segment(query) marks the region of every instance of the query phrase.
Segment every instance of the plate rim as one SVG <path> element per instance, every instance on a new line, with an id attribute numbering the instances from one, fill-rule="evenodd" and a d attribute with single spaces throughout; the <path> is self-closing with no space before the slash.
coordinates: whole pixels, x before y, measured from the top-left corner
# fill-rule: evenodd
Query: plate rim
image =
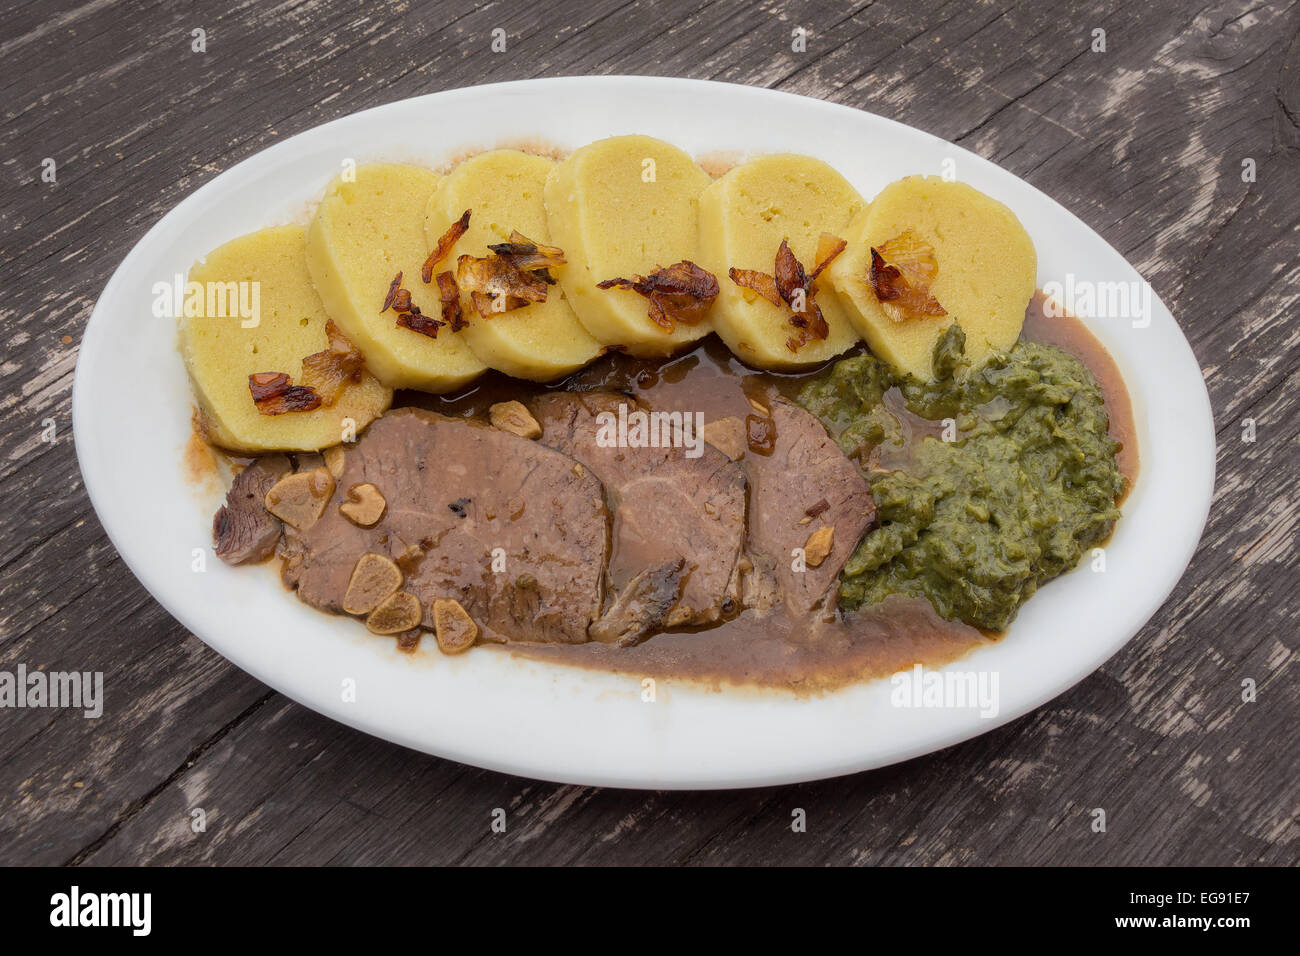
<path id="1" fill-rule="evenodd" d="M 805 768 L 786 771 L 757 767 L 750 773 L 712 775 L 708 769 L 667 779 L 650 780 L 642 774 L 604 770 L 590 773 L 548 772 L 548 766 L 531 766 L 527 760 L 485 759 L 484 754 L 444 746 L 432 751 L 419 735 L 397 733 L 338 707 L 324 706 L 318 698 L 305 699 L 285 687 L 286 683 L 238 650 L 210 639 L 196 608 L 177 608 L 132 558 L 130 539 L 105 497 L 94 465 L 88 469 L 87 434 L 94 413 L 85 384 L 111 320 L 102 317 L 131 268 L 151 248 L 151 241 L 210 196 L 219 193 L 237 171 L 270 152 L 287 153 L 307 137 L 323 137 L 361 117 L 442 98 L 507 95 L 515 91 L 602 84 L 613 97 L 619 87 L 714 91 L 766 100 L 774 98 L 842 115 L 844 111 L 930 138 L 944 150 L 988 166 L 1017 181 L 1051 212 L 1053 219 L 1064 216 L 1136 273 L 1130 262 L 1094 230 L 1050 196 L 1027 181 L 968 150 L 899 121 L 847 105 L 778 90 L 708 80 L 620 75 L 553 77 L 460 87 L 380 104 L 312 127 L 249 155 L 188 194 L 154 223 L 123 258 L 97 299 L 81 341 L 73 381 L 72 412 L 74 443 L 86 492 L 105 532 L 135 577 L 178 622 L 224 658 L 305 707 L 376 736 L 419 750 L 476 766 L 560 782 L 605 786 L 701 789 L 756 786 L 820 779 L 898 762 L 962 742 L 1034 711 L 1092 674 L 1133 639 L 1173 592 L 1196 552 L 1209 513 L 1215 478 L 1215 440 L 1213 414 L 1203 376 L 1198 374 L 1199 392 L 1190 396 L 1198 423 L 1209 426 L 1208 470 L 1200 473 L 1205 508 L 1187 522 L 1194 533 L 1183 533 L 1186 554 L 1178 556 L 1179 571 L 1131 631 L 1100 653 L 1086 671 L 1030 694 L 1030 702 L 987 726 L 974 725 L 964 736 L 941 733 L 942 741 L 919 736 L 911 746 L 897 748 L 887 760 L 861 762 L 846 754 L 841 762 L 830 761 L 811 774 Z M 1180 341 L 1199 372 L 1200 365 L 1185 334 L 1174 319 Z M 1131 394 L 1133 369 L 1120 365 Z M 536 667 L 572 672 L 573 668 L 532 664 Z M 1150 446 L 1140 442 L 1140 455 Z"/>

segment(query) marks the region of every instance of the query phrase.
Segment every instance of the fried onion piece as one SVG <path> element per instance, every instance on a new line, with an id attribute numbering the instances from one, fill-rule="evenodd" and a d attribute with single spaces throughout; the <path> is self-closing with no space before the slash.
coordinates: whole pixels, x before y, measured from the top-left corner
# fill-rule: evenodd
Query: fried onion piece
<path id="1" fill-rule="evenodd" d="M 456 332 L 467 326 L 469 322 L 464 318 L 461 305 L 460 292 L 454 276 L 450 271 L 439 272 L 436 278 L 440 297 L 442 320 L 448 324 L 451 332 Z"/>
<path id="2" fill-rule="evenodd" d="M 775 266 L 775 284 L 782 299 L 793 311 L 788 323 L 796 329 L 795 334 L 787 339 L 786 346 L 792 352 L 797 352 L 799 348 L 813 339 L 824 340 L 829 334 L 829 328 L 819 307 L 815 302 L 812 279 L 790 249 L 787 242 L 783 240 L 777 252 Z"/>
<path id="3" fill-rule="evenodd" d="M 729 276 L 734 283 L 755 292 L 775 306 L 780 306 L 782 301 L 773 276 L 759 271 L 737 269 L 733 267 L 729 269 Z"/>
<path id="4" fill-rule="evenodd" d="M 383 311 L 391 306 L 397 313 L 396 326 L 436 339 L 439 329 L 450 324 L 452 333 L 466 326 L 460 308 L 458 290 L 453 279 L 451 280 L 454 309 L 449 312 L 446 289 L 440 275 L 438 284 L 443 319 L 424 315 L 419 307 L 413 303 L 410 291 L 401 286 L 402 275 L 399 271 L 390 288 Z M 462 217 L 461 222 L 468 224 L 469 209 Z M 439 242 L 440 248 L 454 227 Z M 431 274 L 423 280 L 427 282 L 432 280 Z M 426 268 L 433 268 L 427 261 Z M 332 347 L 335 336 L 331 335 Z M 451 273 L 442 273 L 450 278 Z M 338 338 L 343 338 L 340 332 Z"/>
<path id="5" fill-rule="evenodd" d="M 470 221 L 472 210 L 467 209 L 457 221 L 450 226 L 440 238 L 422 267 L 421 274 L 422 280 L 427 284 L 433 281 L 434 269 L 448 254 L 452 247 L 467 230 Z"/>
<path id="6" fill-rule="evenodd" d="M 267 415 L 276 415 L 292 412 L 313 410 L 321 405 L 321 397 L 310 387 L 291 384 L 289 374 L 280 372 L 264 372 L 250 374 L 248 379 L 250 392 L 258 412 Z"/>
<path id="7" fill-rule="evenodd" d="M 302 362 L 302 385 L 316 391 L 325 407 L 332 407 L 348 382 L 359 383 L 365 366 L 363 353 L 349 340 L 345 337 L 332 320 L 327 320 L 326 328 L 329 344 L 327 349 L 308 356 Z"/>
<path id="8" fill-rule="evenodd" d="M 350 354 L 354 353 L 363 360 L 362 353 L 344 334 L 332 319 L 327 319 L 325 330 L 330 350 L 342 354 Z"/>
<path id="9" fill-rule="evenodd" d="M 402 286 L 403 272 L 398 272 L 390 285 L 381 314 L 391 307 L 397 314 L 396 326 L 410 329 L 436 338 L 436 326 L 430 330 L 419 322 L 420 312 L 419 307 L 413 305 L 410 291 Z"/>
<path id="10" fill-rule="evenodd" d="M 255 403 L 282 395 L 290 386 L 290 378 L 287 373 L 267 372 L 250 374 L 248 379 L 250 392 Z"/>
<path id="11" fill-rule="evenodd" d="M 847 242 L 829 233 L 821 233 L 819 238 L 815 256 L 815 265 L 810 277 L 814 282 L 821 273 L 847 246 Z"/>
<path id="12" fill-rule="evenodd" d="M 431 338 L 437 338 L 438 330 L 446 324 L 442 320 L 429 316 L 424 315 L 417 306 L 412 306 L 410 311 L 399 313 L 397 317 L 396 325 Z"/>
<path id="13" fill-rule="evenodd" d="M 481 258 L 463 255 L 458 258 L 455 279 L 459 288 L 468 291 L 478 313 L 486 319 L 497 313 L 508 311 L 536 302 L 544 302 L 547 296 L 547 281 L 534 272 L 522 270 L 515 266 L 509 257 L 494 255 Z"/>
<path id="14" fill-rule="evenodd" d="M 783 301 L 793 308 L 799 291 L 803 292 L 805 306 L 811 284 L 802 265 L 789 247 L 787 241 L 783 240 L 776 254 L 774 275 L 776 287 Z"/>
<path id="15" fill-rule="evenodd" d="M 619 288 L 636 292 L 649 300 L 648 315 L 651 321 L 671 335 L 677 323 L 693 326 L 702 320 L 720 291 L 716 277 L 689 260 L 683 260 L 666 267 L 659 267 L 647 276 L 634 275 L 632 279 L 616 278 L 600 282 L 597 287 L 601 289 Z"/>
<path id="16" fill-rule="evenodd" d="M 548 286 L 557 283 L 548 268 L 565 264 L 564 252 L 557 247 L 542 245 L 534 241 L 513 229 L 509 241 L 490 245 L 491 255 L 482 258 L 465 255 L 458 257 L 455 275 L 448 271 L 438 276 L 444 316 L 449 322 L 454 333 L 468 324 L 461 313 L 458 296 L 461 289 L 468 293 L 475 309 L 483 319 L 537 302 L 546 302 Z M 455 292 L 457 300 L 453 308 L 449 297 Z M 461 220 L 468 223 L 469 210 Z"/>
<path id="17" fill-rule="evenodd" d="M 825 339 L 829 334 L 829 328 L 819 307 L 814 301 L 815 290 L 814 282 L 820 273 L 847 246 L 846 242 L 828 233 L 822 233 L 817 248 L 817 263 L 813 272 L 809 275 L 788 245 L 788 241 L 783 240 L 776 254 L 774 276 L 755 270 L 729 269 L 729 277 L 738 285 L 750 289 L 778 307 L 784 302 L 791 310 L 792 314 L 787 321 L 796 331 L 786 342 L 787 348 L 793 352 L 814 339 Z"/>
<path id="18" fill-rule="evenodd" d="M 820 309 L 816 304 L 812 303 L 809 311 L 802 313 L 793 313 L 789 323 L 797 329 L 796 333 L 787 339 L 786 346 L 792 352 L 797 352 L 799 348 L 813 340 L 825 340 L 829 334 L 829 328 Z"/>
<path id="19" fill-rule="evenodd" d="M 549 268 L 566 264 L 563 251 L 558 247 L 542 245 L 531 240 L 517 231 L 512 231 L 509 241 L 504 243 L 491 244 L 488 248 L 497 255 L 507 259 L 519 270 L 534 272 L 548 284 L 556 284 L 549 272 Z"/>
<path id="20" fill-rule="evenodd" d="M 887 316 L 896 323 L 901 323 L 912 317 L 947 315 L 946 310 L 929 291 L 938 274 L 938 265 L 933 246 L 908 230 L 900 235 L 871 250 L 872 258 L 870 281 L 873 290 Z"/>
<path id="21" fill-rule="evenodd" d="M 389 309 L 394 304 L 395 298 L 402 285 L 403 273 L 399 271 L 390 284 L 380 311 L 381 314 Z"/>

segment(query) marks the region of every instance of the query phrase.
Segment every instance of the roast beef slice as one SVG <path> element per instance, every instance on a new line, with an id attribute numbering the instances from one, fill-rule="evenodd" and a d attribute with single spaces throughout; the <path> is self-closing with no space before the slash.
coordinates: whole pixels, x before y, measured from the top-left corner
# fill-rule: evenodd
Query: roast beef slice
<path id="1" fill-rule="evenodd" d="M 598 440 L 599 417 L 603 412 L 618 416 L 619 406 L 650 412 L 628 396 L 613 392 L 552 393 L 534 400 L 534 414 L 543 429 L 541 442 L 579 461 L 602 482 L 614 519 L 609 573 L 610 599 L 645 572 L 684 558 L 680 596 L 661 622 L 665 627 L 716 622 L 730 608 L 739 606 L 739 578 L 734 572 L 744 536 L 745 514 L 745 480 L 739 467 L 711 446 L 704 443 L 700 457 L 688 457 L 684 447 L 602 447 Z"/>
<path id="2" fill-rule="evenodd" d="M 433 627 L 432 604 L 438 597 L 458 600 L 488 639 L 576 643 L 588 641 L 588 627 L 601 611 L 610 519 L 599 480 L 570 458 L 536 442 L 479 424 L 415 409 L 399 409 L 376 420 L 346 455 L 334 498 L 318 522 L 306 531 L 285 535 L 283 578 L 307 604 L 338 613 L 354 564 L 363 553 L 376 552 L 394 559 L 405 574 L 404 588 L 420 599 L 426 627 Z M 371 528 L 360 528 L 338 511 L 350 487 L 363 483 L 375 484 L 388 504 L 383 518 Z"/>
<path id="3" fill-rule="evenodd" d="M 790 612 L 801 616 L 834 601 L 839 574 L 865 531 L 875 523 L 875 508 L 868 484 L 814 415 L 779 398 L 771 402 L 771 416 L 776 436 L 771 455 L 747 454 L 742 462 L 749 484 L 749 521 L 747 547 L 754 554 L 754 572 L 773 575 L 780 598 Z M 833 549 L 819 566 L 796 570 L 795 549 L 802 549 L 811 533 L 824 524 L 834 527 Z"/>
<path id="4" fill-rule="evenodd" d="M 213 533 L 215 552 L 226 563 L 234 565 L 260 561 L 270 556 L 280 538 L 282 522 L 266 510 L 265 501 L 266 492 L 292 470 L 287 456 L 276 454 L 261 457 L 252 462 L 236 476 L 227 494 L 225 503 L 214 516 Z"/>

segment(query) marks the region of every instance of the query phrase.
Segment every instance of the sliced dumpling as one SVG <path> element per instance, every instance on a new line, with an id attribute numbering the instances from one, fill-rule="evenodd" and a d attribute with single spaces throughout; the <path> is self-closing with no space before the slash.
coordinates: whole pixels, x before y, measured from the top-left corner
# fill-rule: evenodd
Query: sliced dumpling
<path id="1" fill-rule="evenodd" d="M 828 268 L 829 282 L 872 351 L 899 370 L 927 381 L 933 377 L 932 354 L 939 336 L 956 321 L 966 335 L 966 353 L 974 365 L 984 362 L 993 350 L 1008 350 L 1018 340 L 1028 304 L 1036 288 L 1037 260 L 1033 242 L 1011 209 L 968 185 L 938 177 L 913 177 L 887 185 L 848 229 L 848 249 Z M 872 282 L 873 248 L 877 250 L 877 282 Z"/>
<path id="2" fill-rule="evenodd" d="M 644 135 L 613 137 L 579 148 L 551 171 L 544 191 L 552 241 L 564 251 L 568 264 L 558 277 L 570 304 L 589 333 L 606 346 L 621 346 L 634 355 L 669 355 L 712 331 L 706 314 L 690 322 L 671 322 L 672 332 L 651 318 L 649 299 L 628 288 L 598 288 L 600 283 L 614 279 L 634 280 L 683 261 L 699 263 L 698 226 L 699 198 L 711 179 L 686 153 L 667 143 Z"/>
<path id="3" fill-rule="evenodd" d="M 792 308 L 778 296 L 775 304 L 766 296 L 729 278 L 731 268 L 774 276 L 777 254 L 783 240 L 808 274 L 815 269 L 823 233 L 842 240 L 851 220 L 866 205 L 858 193 L 836 170 L 820 160 L 801 155 L 781 154 L 756 158 L 736 167 L 711 185 L 701 198 L 700 231 L 704 267 L 718 276 L 721 292 L 713 311 L 713 327 L 733 352 L 746 363 L 762 368 L 799 368 L 822 362 L 847 350 L 860 338 L 838 300 L 828 291 L 824 273 L 813 287 L 813 300 L 820 309 L 828 330 L 824 338 L 812 337 L 800 342 L 799 329 L 791 324 Z"/>
<path id="4" fill-rule="evenodd" d="M 508 243 L 515 232 L 538 244 L 552 245 L 543 195 L 546 179 L 555 164 L 552 160 L 505 148 L 483 153 L 463 162 L 441 180 L 429 202 L 425 224 L 428 247 L 433 248 L 467 209 L 472 211 L 467 228 L 438 269 L 455 273 L 458 256 L 491 257 L 490 245 Z M 545 300 L 481 317 L 462 289 L 462 310 L 468 324 L 460 333 L 477 357 L 488 366 L 515 377 L 545 382 L 579 369 L 600 354 L 602 347 L 582 326 L 558 285 L 551 285 Z"/>
<path id="5" fill-rule="evenodd" d="M 423 283 L 421 273 L 428 254 L 424 226 L 425 210 L 440 178 L 430 170 L 404 164 L 364 164 L 330 182 L 308 229 L 308 268 L 327 311 L 343 331 L 361 348 L 373 373 L 386 385 L 441 392 L 457 389 L 487 368 L 473 353 L 463 335 L 447 326 L 435 329 L 436 337 L 398 324 L 398 312 L 393 308 L 383 309 L 396 274 L 402 273 L 401 287 L 410 292 L 411 302 L 426 317 L 439 321 L 442 306 L 436 286 Z"/>
<path id="6" fill-rule="evenodd" d="M 191 269 L 188 279 L 195 291 L 180 323 L 180 348 L 198 400 L 198 423 L 209 441 L 236 452 L 313 451 L 335 445 L 361 430 L 389 407 L 393 393 L 355 362 L 331 354 L 328 317 L 306 271 L 306 231 L 298 225 L 268 228 L 227 242 Z M 250 375 L 287 376 L 279 382 L 297 387 L 316 384 L 318 398 L 330 399 L 310 409 L 269 414 L 259 410 L 250 387 Z M 318 371 L 339 373 L 326 384 L 320 374 L 304 374 L 304 358 Z M 277 407 L 293 407 L 291 400 Z"/>

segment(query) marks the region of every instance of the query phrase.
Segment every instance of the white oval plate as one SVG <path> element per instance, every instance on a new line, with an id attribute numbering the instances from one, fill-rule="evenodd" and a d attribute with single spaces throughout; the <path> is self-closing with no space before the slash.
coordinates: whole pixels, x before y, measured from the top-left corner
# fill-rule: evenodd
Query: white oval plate
<path id="1" fill-rule="evenodd" d="M 411 657 L 368 635 L 356 622 L 314 612 L 283 591 L 269 569 L 229 569 L 211 555 L 210 523 L 218 498 L 198 494 L 182 475 L 183 450 L 190 435 L 191 398 L 171 319 L 152 318 L 153 284 L 187 272 L 193 261 L 230 238 L 274 223 L 303 222 L 324 186 L 345 161 L 393 160 L 439 165 L 464 152 L 535 138 L 569 149 L 612 134 L 643 133 L 669 140 L 698 156 L 716 152 L 810 152 L 839 169 L 867 197 L 904 174 L 949 172 L 1011 206 L 1038 245 L 1040 281 L 1141 281 L 1117 252 L 1059 204 L 1003 169 L 931 135 L 852 108 L 762 89 L 690 80 L 604 76 L 526 81 L 455 90 L 390 104 L 338 120 L 274 145 L 213 179 L 167 214 L 126 257 L 99 298 L 81 344 L 72 399 L 76 446 L 87 489 L 108 535 L 142 583 L 180 622 L 231 662 L 308 707 L 367 732 L 426 752 L 487 768 L 568 783 L 655 788 L 739 787 L 815 779 L 886 765 L 971 738 L 1040 706 L 1091 673 L 1133 636 L 1163 603 L 1191 558 L 1209 509 L 1216 444 L 1209 402 L 1197 361 L 1171 314 L 1153 297 L 1148 328 L 1117 319 L 1093 321 L 1093 330 L 1116 359 L 1131 391 L 1140 439 L 1141 471 L 1106 554 L 1105 574 L 1082 567 L 1045 587 L 1024 609 L 1004 640 L 970 654 L 950 669 L 997 674 L 999 697 L 996 717 L 967 708 L 911 709 L 891 705 L 891 682 L 879 679 L 811 700 L 752 688 L 709 691 L 661 679 L 654 703 L 643 702 L 639 680 L 482 652 L 449 659 L 426 649 Z M 194 571 L 195 548 L 206 551 L 206 571 Z"/>

